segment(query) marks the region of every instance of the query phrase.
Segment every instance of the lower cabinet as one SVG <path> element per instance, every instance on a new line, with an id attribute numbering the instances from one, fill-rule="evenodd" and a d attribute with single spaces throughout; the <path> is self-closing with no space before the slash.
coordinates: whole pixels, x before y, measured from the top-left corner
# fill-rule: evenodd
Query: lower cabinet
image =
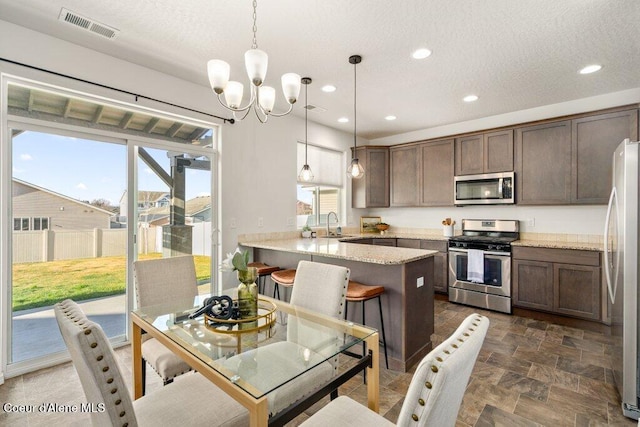
<path id="1" fill-rule="evenodd" d="M 420 249 L 435 250 L 439 252 L 434 255 L 434 291 L 441 293 L 448 293 L 448 241 L 432 240 L 420 240 Z"/>
<path id="2" fill-rule="evenodd" d="M 601 306 L 602 296 L 600 252 L 592 251 L 520 247 L 513 247 L 513 306 L 518 307 L 551 312 L 555 314 L 567 315 L 590 320 L 602 320 Z"/>

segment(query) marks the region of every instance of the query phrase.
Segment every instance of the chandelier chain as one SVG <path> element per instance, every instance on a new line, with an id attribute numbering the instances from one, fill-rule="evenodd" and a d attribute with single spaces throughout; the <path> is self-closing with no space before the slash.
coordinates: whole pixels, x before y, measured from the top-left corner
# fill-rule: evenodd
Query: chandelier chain
<path id="1" fill-rule="evenodd" d="M 253 0 L 253 26 L 252 30 L 253 32 L 252 49 L 256 49 L 258 48 L 257 41 L 257 35 L 256 37 L 257 29 L 257 0 Z"/>

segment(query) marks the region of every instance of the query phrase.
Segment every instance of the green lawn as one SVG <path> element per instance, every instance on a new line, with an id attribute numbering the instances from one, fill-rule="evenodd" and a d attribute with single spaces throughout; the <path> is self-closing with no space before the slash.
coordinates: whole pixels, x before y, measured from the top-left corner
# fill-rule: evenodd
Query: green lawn
<path id="1" fill-rule="evenodd" d="M 77 301 L 124 293 L 125 287 L 125 256 L 81 259 L 35 263 L 13 264 L 13 311 L 52 305 L 66 298 L 71 298 Z M 204 256 L 194 256 L 196 265 L 196 273 L 198 281 L 210 278 L 210 257 Z M 138 259 L 152 259 L 161 257 L 160 253 L 140 255 Z"/>

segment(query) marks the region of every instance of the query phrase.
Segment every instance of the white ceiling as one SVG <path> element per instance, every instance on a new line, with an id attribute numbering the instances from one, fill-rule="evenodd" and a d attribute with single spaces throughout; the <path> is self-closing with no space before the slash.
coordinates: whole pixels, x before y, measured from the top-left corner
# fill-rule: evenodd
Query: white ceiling
<path id="1" fill-rule="evenodd" d="M 339 124 L 337 118 L 353 116 L 353 66 L 347 62 L 350 55 L 361 54 L 364 60 L 358 67 L 358 135 L 370 139 L 576 99 L 640 87 L 640 1 L 634 0 L 309 0 L 260 0 L 258 7 L 258 46 L 269 54 L 268 84 L 279 87 L 279 75 L 291 71 L 314 79 L 309 88 L 309 103 L 327 110 L 310 112 L 308 119 L 352 133 L 353 123 Z M 206 61 L 217 57 L 231 63 L 231 78 L 247 83 L 242 54 L 251 46 L 251 0 L 120 0 L 98 1 L 74 0 L 0 0 L 1 19 L 207 86 Z M 120 30 L 116 39 L 110 41 L 57 20 L 62 7 Z M 412 60 L 412 50 L 425 46 L 434 52 L 428 59 Z M 599 73 L 583 76 L 577 70 L 594 62 L 604 65 Z M 230 117 L 211 94 L 214 113 Z M 339 88 L 335 93 L 324 93 L 319 89 L 330 82 Z M 463 103 L 462 98 L 470 93 L 480 96 L 475 103 Z M 303 98 L 294 108 L 295 114 L 303 116 Z M 283 111 L 285 102 L 280 94 L 275 107 Z M 383 120 L 390 113 L 398 118 L 392 122 Z"/>

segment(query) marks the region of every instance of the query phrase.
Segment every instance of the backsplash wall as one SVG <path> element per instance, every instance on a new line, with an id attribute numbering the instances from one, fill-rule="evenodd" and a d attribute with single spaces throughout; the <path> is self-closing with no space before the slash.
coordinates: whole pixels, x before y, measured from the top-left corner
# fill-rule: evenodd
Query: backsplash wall
<path id="1" fill-rule="evenodd" d="M 527 233 L 541 233 L 591 235 L 602 235 L 604 231 L 604 224 L 606 213 L 606 206 L 602 205 L 588 206 L 526 206 L 511 205 L 507 206 L 477 206 L 430 208 L 387 208 L 369 209 L 366 215 L 375 216 L 380 216 L 384 222 L 396 227 L 439 229 L 443 220 L 448 217 L 452 218 L 456 223 L 454 227 L 456 232 L 460 232 L 462 219 L 511 219 L 520 221 L 520 231 Z M 353 218 L 358 223 L 360 218 Z"/>

